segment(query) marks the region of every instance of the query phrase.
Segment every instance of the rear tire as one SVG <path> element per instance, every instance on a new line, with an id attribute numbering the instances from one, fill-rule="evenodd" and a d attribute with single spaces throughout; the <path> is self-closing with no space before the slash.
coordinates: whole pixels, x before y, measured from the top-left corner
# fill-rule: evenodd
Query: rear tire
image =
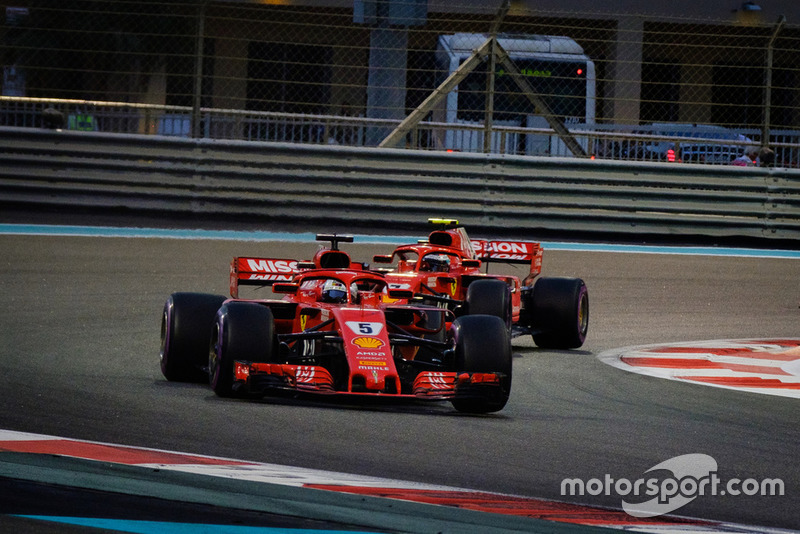
<path id="1" fill-rule="evenodd" d="M 535 332 L 532 337 L 538 347 L 552 349 L 571 349 L 581 347 L 585 341 L 588 330 L 589 312 L 589 301 L 587 288 L 583 280 L 574 278 L 542 278 L 536 281 L 531 299 L 532 328 Z"/>
<path id="2" fill-rule="evenodd" d="M 173 293 L 166 301 L 162 314 L 160 360 L 161 372 L 169 381 L 202 382 L 208 380 L 206 371 L 208 346 L 216 312 L 227 298 L 223 296 L 197 293 Z"/>
<path id="3" fill-rule="evenodd" d="M 215 393 L 222 397 L 230 397 L 236 394 L 233 388 L 234 380 L 234 362 L 238 360 L 253 362 L 268 362 L 272 360 L 274 340 L 274 320 L 271 310 L 267 307 L 259 304 L 247 302 L 229 302 L 219 309 L 209 345 L 207 349 L 208 365 L 208 380 Z"/>
<path id="4" fill-rule="evenodd" d="M 510 336 L 505 324 L 499 317 L 486 315 L 468 315 L 457 318 L 453 323 L 455 343 L 456 372 L 481 373 L 502 373 L 501 387 L 475 386 L 481 388 L 486 387 L 481 396 L 470 396 L 463 398 L 456 398 L 451 401 L 457 411 L 472 413 L 487 413 L 499 411 L 506 405 L 510 394 L 512 374 L 512 357 Z"/>
<path id="5" fill-rule="evenodd" d="M 511 326 L 512 314 L 512 306 L 510 289 L 507 283 L 501 280 L 495 279 L 484 279 L 472 281 L 468 286 L 466 295 L 467 311 L 468 315 L 492 315 L 501 318 L 506 324 L 509 329 Z"/>

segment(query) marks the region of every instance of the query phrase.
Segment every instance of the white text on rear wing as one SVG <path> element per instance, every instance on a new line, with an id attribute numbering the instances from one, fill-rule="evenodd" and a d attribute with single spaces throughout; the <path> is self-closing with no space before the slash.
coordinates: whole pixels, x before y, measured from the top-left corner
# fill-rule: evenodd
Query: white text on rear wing
<path id="1" fill-rule="evenodd" d="M 474 248 L 479 259 L 484 262 L 495 262 L 529 264 L 531 268 L 530 273 L 535 276 L 541 272 L 542 260 L 542 249 L 540 244 L 536 242 L 510 241 L 504 240 L 477 240 L 473 239 L 471 241 Z"/>
<path id="2" fill-rule="evenodd" d="M 243 285 L 271 285 L 277 282 L 290 282 L 300 270 L 297 260 L 287 259 L 279 259 L 236 257 L 231 261 L 230 278 L 230 293 L 233 298 L 238 298 L 238 286 Z"/>

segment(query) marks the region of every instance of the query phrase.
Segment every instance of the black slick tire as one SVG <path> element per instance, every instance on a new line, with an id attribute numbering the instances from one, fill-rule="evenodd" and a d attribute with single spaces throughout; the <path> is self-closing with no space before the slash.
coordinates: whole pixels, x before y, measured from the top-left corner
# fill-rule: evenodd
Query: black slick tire
<path id="1" fill-rule="evenodd" d="M 269 362 L 272 358 L 274 342 L 274 320 L 271 310 L 266 306 L 249 302 L 228 302 L 218 310 L 209 346 L 207 346 L 208 366 L 208 380 L 216 395 L 223 397 L 235 396 L 234 386 L 234 362 L 238 360 L 253 362 Z"/>
<path id="2" fill-rule="evenodd" d="M 509 329 L 511 326 L 512 306 L 510 289 L 507 283 L 502 280 L 496 279 L 484 279 L 474 281 L 469 284 L 466 295 L 467 311 L 468 315 L 492 315 L 501 318 L 506 324 Z"/>
<path id="3" fill-rule="evenodd" d="M 471 413 L 489 413 L 501 410 L 506 404 L 510 396 L 512 373 L 512 353 L 509 333 L 504 322 L 499 317 L 487 315 L 468 315 L 457 318 L 453 323 L 453 333 L 455 341 L 455 366 L 457 372 L 480 373 L 501 373 L 501 387 L 487 387 L 479 393 L 473 391 L 467 396 L 454 398 L 451 402 L 457 411 Z"/>
<path id="4" fill-rule="evenodd" d="M 202 382 L 208 380 L 206 371 L 208 346 L 216 312 L 227 298 L 222 296 L 198 293 L 178 293 L 171 294 L 165 303 L 162 315 L 161 332 L 160 363 L 162 373 L 169 381 Z"/>
<path id="5" fill-rule="evenodd" d="M 589 312 L 589 300 L 587 288 L 582 279 L 553 277 L 537 279 L 531 299 L 533 339 L 538 347 L 552 349 L 572 349 L 581 347 L 585 341 L 588 330 Z"/>

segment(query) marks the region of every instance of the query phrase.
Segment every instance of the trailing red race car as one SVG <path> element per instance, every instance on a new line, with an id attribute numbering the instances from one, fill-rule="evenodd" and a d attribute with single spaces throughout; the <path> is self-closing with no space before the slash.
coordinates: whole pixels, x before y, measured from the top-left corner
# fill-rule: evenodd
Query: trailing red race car
<path id="1" fill-rule="evenodd" d="M 333 243 L 318 252 L 311 263 L 282 259 L 236 257 L 231 264 L 231 298 L 197 293 L 173 293 L 165 303 L 161 332 L 161 370 L 168 380 L 192 381 L 208 380 L 218 396 L 261 396 L 280 390 L 326 394 L 415 399 L 449 400 L 458 411 L 481 413 L 496 412 L 504 407 L 510 394 L 512 371 L 510 337 L 504 321 L 493 315 L 456 316 L 449 310 L 429 305 L 387 304 L 385 300 L 409 300 L 411 292 L 390 289 L 384 275 L 364 268 L 337 247 L 339 242 L 353 240 L 348 236 L 317 236 Z M 239 299 L 239 287 L 245 285 L 272 286 L 273 293 L 285 295 L 280 299 Z"/>
<path id="2" fill-rule="evenodd" d="M 541 271 L 542 249 L 539 243 L 501 240 L 470 240 L 465 229 L 458 225 L 458 221 L 447 219 L 429 219 L 441 228 L 430 233 L 427 240 L 397 247 L 391 255 L 377 255 L 372 258 L 375 263 L 392 264 L 391 268 L 381 269 L 392 288 L 411 291 L 417 300 L 441 306 L 452 311 L 458 316 L 477 314 L 495 315 L 503 319 L 514 335 L 531 335 L 538 346 L 545 348 L 570 349 L 582 346 L 588 332 L 589 309 L 588 291 L 583 280 L 577 278 L 547 277 L 537 278 Z M 481 264 L 489 262 L 520 263 L 530 265 L 530 271 L 523 280 L 513 276 L 480 272 Z"/>

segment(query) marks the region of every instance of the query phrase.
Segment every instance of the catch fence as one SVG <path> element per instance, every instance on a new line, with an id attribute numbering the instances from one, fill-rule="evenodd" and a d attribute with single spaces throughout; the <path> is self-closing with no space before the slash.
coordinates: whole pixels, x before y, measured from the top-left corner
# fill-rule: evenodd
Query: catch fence
<path id="1" fill-rule="evenodd" d="M 414 0 L 182 1 L 170 2 L 29 0 L 5 8 L 5 23 L 0 30 L 0 63 L 3 67 L 0 125 L 222 139 L 386 147 L 541 156 L 579 156 L 621 160 L 727 164 L 751 145 L 773 147 L 778 166 L 797 167 L 800 163 L 800 9 L 796 2 L 777 0 L 769 5 L 785 16 L 743 4 L 734 10 L 697 7 L 679 17 L 647 1 L 624 13 L 588 2 L 573 2 L 570 11 L 553 2 L 526 3 Z"/>

